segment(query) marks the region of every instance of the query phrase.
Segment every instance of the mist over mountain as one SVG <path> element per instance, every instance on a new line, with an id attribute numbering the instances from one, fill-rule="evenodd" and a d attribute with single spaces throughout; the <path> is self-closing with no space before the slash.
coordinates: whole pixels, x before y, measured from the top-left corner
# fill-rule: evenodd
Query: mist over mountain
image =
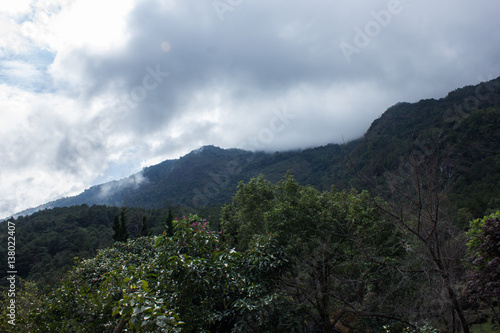
<path id="1" fill-rule="evenodd" d="M 416 103 L 398 103 L 387 110 L 373 122 L 362 138 L 343 144 L 333 144 L 302 150 L 271 153 L 254 152 L 237 149 L 223 149 L 213 146 L 204 146 L 178 159 L 170 160 L 145 168 L 140 172 L 127 178 L 94 186 L 76 196 L 63 198 L 32 209 L 21 212 L 15 216 L 30 214 L 41 209 L 85 204 L 150 208 L 164 208 L 177 205 L 195 208 L 220 205 L 229 202 L 239 183 L 261 174 L 271 181 L 277 181 L 288 171 L 302 184 L 308 184 L 324 191 L 333 185 L 339 188 L 360 187 L 350 168 L 354 166 L 357 170 L 375 179 L 387 171 L 397 168 L 401 159 L 430 139 L 439 141 L 440 145 L 450 150 L 449 171 L 456 175 L 456 185 L 451 194 L 459 208 L 465 208 L 479 216 L 489 209 L 494 209 L 499 201 L 500 193 L 494 184 L 500 183 L 500 129 L 499 116 L 500 94 L 500 78 L 473 86 L 468 86 L 452 91 L 445 98 L 422 100 Z"/>

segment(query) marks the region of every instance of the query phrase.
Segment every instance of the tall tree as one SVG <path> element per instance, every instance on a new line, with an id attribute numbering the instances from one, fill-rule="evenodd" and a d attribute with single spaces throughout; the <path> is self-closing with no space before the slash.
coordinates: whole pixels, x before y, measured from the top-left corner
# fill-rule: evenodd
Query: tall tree
<path id="1" fill-rule="evenodd" d="M 146 215 L 143 215 L 142 220 L 141 227 L 140 236 L 148 236 L 149 234 L 148 228 L 148 224 Z"/>
<path id="2" fill-rule="evenodd" d="M 115 241 L 119 241 L 121 238 L 120 219 L 119 215 L 117 214 L 116 214 L 113 219 L 113 223 L 112 227 L 114 232 L 113 237 L 113 238 Z"/>
<path id="3" fill-rule="evenodd" d="M 169 206 L 168 215 L 166 219 L 166 233 L 168 237 L 172 237 L 174 235 L 173 220 L 172 210 Z"/>
<path id="4" fill-rule="evenodd" d="M 113 228 L 114 232 L 113 239 L 116 241 L 120 242 L 124 242 L 129 238 L 129 234 L 127 224 L 127 211 L 125 207 L 123 207 L 120 212 L 120 215 L 116 214 L 113 220 Z"/>
<path id="5" fill-rule="evenodd" d="M 470 333 L 469 325 L 460 302 L 458 286 L 464 283 L 462 261 L 465 255 L 466 243 L 464 232 L 456 225 L 454 209 L 449 203 L 447 194 L 453 183 L 451 167 L 453 163 L 450 158 L 453 148 L 442 148 L 442 138 L 431 134 L 427 139 L 422 141 L 412 150 L 407 158 L 402 158 L 398 169 L 394 172 L 386 172 L 384 177 L 390 190 L 389 199 L 389 205 L 378 205 L 379 209 L 389 216 L 399 228 L 404 231 L 409 247 L 415 254 L 412 258 L 417 260 L 413 263 L 414 267 L 418 266 L 422 277 L 430 282 L 426 293 L 436 290 L 431 287 L 439 284 L 438 292 L 429 298 L 445 293 L 446 298 L 440 301 L 441 307 L 439 317 L 444 320 L 448 331 L 456 331 L 456 316 L 464 333 Z M 372 188 L 364 177 L 359 177 L 364 183 L 367 188 Z M 437 309 L 428 309 L 435 314 Z M 444 314 L 451 313 L 451 318 Z M 445 308 L 452 309 L 449 313 Z M 431 303 L 429 299 L 424 303 Z"/>

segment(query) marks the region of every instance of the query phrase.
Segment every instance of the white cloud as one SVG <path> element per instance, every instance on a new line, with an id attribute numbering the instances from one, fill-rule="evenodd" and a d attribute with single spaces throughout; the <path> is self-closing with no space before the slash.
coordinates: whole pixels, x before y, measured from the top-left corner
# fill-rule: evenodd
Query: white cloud
<path id="1" fill-rule="evenodd" d="M 124 179 L 118 181 L 114 181 L 103 184 L 100 189 L 99 195 L 101 198 L 105 198 L 122 190 L 127 188 L 136 189 L 142 184 L 148 180 L 143 176 L 142 171 L 131 176 Z"/>
<path id="2" fill-rule="evenodd" d="M 100 157 L 93 154 L 88 156 L 81 156 L 84 151 L 79 149 L 77 143 L 81 143 L 86 134 L 79 133 L 74 130 L 81 126 L 85 126 L 80 115 L 84 110 L 73 100 L 57 95 L 28 92 L 22 89 L 5 85 L 0 85 L 0 112 L 2 120 L 0 124 L 0 132 L 2 136 L 0 143 L 0 192 L 4 201 L 9 203 L 9 210 L 0 210 L 0 216 L 11 213 L 55 199 L 62 195 L 74 194 L 76 189 L 81 190 L 95 178 L 97 173 L 103 172 L 106 164 L 101 161 L 91 161 Z M 75 168 L 57 154 L 66 143 L 67 156 L 72 156 L 76 158 L 76 162 L 84 160 L 81 167 Z"/>
<path id="3" fill-rule="evenodd" d="M 5 14 L 3 15 L 17 16 L 26 14 L 30 12 L 30 8 L 31 0 L 21 0 L 13 1 L 3 0 L 1 3 L 0 11 L 0 15 Z"/>
<path id="4" fill-rule="evenodd" d="M 110 0 L 106 1 L 94 0 L 87 0 L 85 1 L 74 1 L 66 6 L 50 21 L 49 26 L 50 31 L 54 34 L 54 38 L 49 41 L 51 48 L 60 51 L 65 50 L 84 49 L 88 50 L 92 53 L 98 53 L 115 51 L 119 51 L 128 41 L 130 37 L 130 33 L 127 28 L 127 16 L 133 7 L 135 1 L 131 0 Z"/>

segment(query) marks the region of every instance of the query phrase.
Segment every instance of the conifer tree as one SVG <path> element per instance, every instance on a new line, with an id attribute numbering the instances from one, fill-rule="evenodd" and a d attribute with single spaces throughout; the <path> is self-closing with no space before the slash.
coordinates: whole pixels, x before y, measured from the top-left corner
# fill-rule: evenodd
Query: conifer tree
<path id="1" fill-rule="evenodd" d="M 114 241 L 124 242 L 129 238 L 129 234 L 127 226 L 127 216 L 126 209 L 125 207 L 121 209 L 120 215 L 115 215 L 113 222 L 113 229 L 115 232 L 113 236 Z"/>
<path id="2" fill-rule="evenodd" d="M 148 236 L 148 226 L 147 219 L 146 215 L 143 215 L 142 220 L 142 222 L 140 234 L 142 236 Z"/>
<path id="3" fill-rule="evenodd" d="M 113 225 L 112 227 L 114 231 L 113 238 L 115 241 L 119 241 L 120 237 L 121 239 L 120 232 L 120 221 L 119 216 L 117 213 L 114 217 L 113 221 Z"/>
<path id="4" fill-rule="evenodd" d="M 172 237 L 174 233 L 173 232 L 173 219 L 172 210 L 170 206 L 166 222 L 166 228 L 167 236 Z"/>

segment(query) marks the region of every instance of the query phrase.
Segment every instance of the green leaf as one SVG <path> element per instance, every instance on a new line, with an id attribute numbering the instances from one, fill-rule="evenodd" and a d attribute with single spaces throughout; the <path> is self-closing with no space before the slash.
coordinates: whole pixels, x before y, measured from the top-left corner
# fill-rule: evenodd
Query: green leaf
<path id="1" fill-rule="evenodd" d="M 143 290 L 147 293 L 149 292 L 149 285 L 147 281 L 143 280 L 142 281 L 142 286 Z"/>
<path id="2" fill-rule="evenodd" d="M 127 306 L 121 310 L 120 314 L 123 316 L 130 314 L 133 311 L 133 307 L 131 306 Z"/>

